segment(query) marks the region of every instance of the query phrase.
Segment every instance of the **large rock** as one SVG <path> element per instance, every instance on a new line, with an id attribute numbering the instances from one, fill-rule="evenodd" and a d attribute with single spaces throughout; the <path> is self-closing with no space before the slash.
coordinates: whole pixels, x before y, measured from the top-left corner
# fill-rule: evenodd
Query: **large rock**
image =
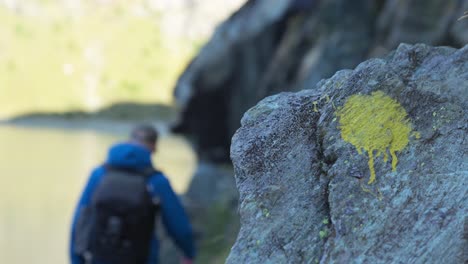
<path id="1" fill-rule="evenodd" d="M 211 39 L 187 68 L 178 81 L 174 95 L 184 111 L 176 131 L 190 135 L 197 144 L 197 151 L 202 159 L 214 161 L 228 161 L 230 139 L 239 126 L 242 114 L 264 97 L 283 91 L 295 91 L 314 88 L 316 83 L 322 79 L 331 77 L 336 71 L 346 68 L 353 68 L 367 58 L 386 54 L 402 42 L 438 45 L 450 45 L 458 48 L 466 43 L 468 19 L 456 21 L 466 8 L 468 0 L 387 0 L 381 1 L 367 0 L 250 0 L 237 12 L 219 27 Z"/>
<path id="2" fill-rule="evenodd" d="M 360 64 L 355 70 L 338 71 L 331 79 L 320 82 L 315 90 L 307 90 L 296 93 L 283 93 L 266 98 L 244 114 L 241 127 L 233 137 L 231 151 L 240 197 L 241 231 L 226 263 L 466 263 L 468 248 L 468 143 L 468 46 L 458 50 L 446 47 L 434 48 L 424 45 L 403 45 L 384 59 L 373 59 Z"/>

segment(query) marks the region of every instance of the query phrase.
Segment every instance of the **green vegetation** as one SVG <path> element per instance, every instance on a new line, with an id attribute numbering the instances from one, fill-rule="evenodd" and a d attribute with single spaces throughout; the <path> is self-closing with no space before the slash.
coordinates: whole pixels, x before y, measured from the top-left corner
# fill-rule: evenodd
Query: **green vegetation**
<path id="1" fill-rule="evenodd" d="M 320 239 L 324 239 L 328 237 L 328 230 L 323 230 L 319 231 L 319 233 Z"/>
<path id="2" fill-rule="evenodd" d="M 205 230 L 199 245 L 199 255 L 196 261 L 198 263 L 223 263 L 229 255 L 230 250 L 236 239 L 236 235 L 239 228 L 238 216 L 225 204 L 216 204 L 206 211 L 206 218 L 204 217 L 202 222 L 197 224 L 204 227 Z M 258 240 L 257 243 L 261 243 Z"/>
<path id="3" fill-rule="evenodd" d="M 172 104 L 172 90 L 176 78 L 200 45 L 201 41 L 189 41 L 180 37 L 166 36 L 162 33 L 157 12 L 138 13 L 126 2 L 103 5 L 92 1 L 78 11 L 65 9 L 57 4 L 49 1 L 37 1 L 30 9 L 20 10 L 0 6 L 0 106 L 0 117 L 9 117 L 20 114 L 39 111 L 43 112 L 79 110 L 94 110 L 117 102 L 128 101 L 147 103 Z"/>

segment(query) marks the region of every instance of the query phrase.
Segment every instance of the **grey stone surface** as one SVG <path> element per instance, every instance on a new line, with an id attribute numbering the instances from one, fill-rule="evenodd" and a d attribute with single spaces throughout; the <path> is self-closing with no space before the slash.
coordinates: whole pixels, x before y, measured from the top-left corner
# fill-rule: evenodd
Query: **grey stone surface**
<path id="1" fill-rule="evenodd" d="M 307 90 L 296 93 L 283 93 L 266 98 L 244 114 L 240 128 L 232 139 L 231 153 L 240 197 L 241 230 L 226 263 L 466 263 L 468 248 L 468 143 L 468 45 L 461 49 L 402 44 L 385 59 L 374 59 L 361 63 L 356 69 L 339 71 L 330 79 L 321 81 L 314 90 Z M 368 185 L 370 173 L 368 152 L 359 154 L 356 147 L 343 139 L 342 109 L 357 95 L 367 99 L 376 92 L 381 93 L 404 109 L 408 115 L 404 118 L 411 126 L 407 145 L 395 154 L 399 159 L 393 172 L 392 159 L 384 160 L 382 155 L 374 158 L 376 181 Z M 377 107 L 374 113 L 368 114 L 369 120 L 357 114 L 350 120 L 361 120 L 364 136 L 377 115 L 390 113 L 394 109 L 382 104 L 382 108 Z M 401 140 L 397 131 L 386 128 L 374 141 L 390 134 L 389 146 Z M 398 122 L 390 118 L 388 122 Z"/>

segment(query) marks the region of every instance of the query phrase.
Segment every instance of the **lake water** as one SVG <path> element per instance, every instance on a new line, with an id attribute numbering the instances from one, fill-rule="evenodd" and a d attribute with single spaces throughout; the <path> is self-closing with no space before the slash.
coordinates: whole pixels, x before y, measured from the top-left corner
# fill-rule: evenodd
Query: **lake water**
<path id="1" fill-rule="evenodd" d="M 14 125 L 0 125 L 0 194 L 0 263 L 17 264 L 15 263 L 56 264 L 68 263 L 68 245 L 70 220 L 77 200 L 91 170 L 105 159 L 108 147 L 113 143 L 124 140 L 131 125 L 112 122 L 67 122 L 41 121 L 39 122 L 24 122 Z M 159 151 L 154 158 L 154 165 L 165 172 L 177 193 L 184 193 L 195 169 L 196 157 L 188 143 L 183 138 L 164 134 L 159 141 Z"/>

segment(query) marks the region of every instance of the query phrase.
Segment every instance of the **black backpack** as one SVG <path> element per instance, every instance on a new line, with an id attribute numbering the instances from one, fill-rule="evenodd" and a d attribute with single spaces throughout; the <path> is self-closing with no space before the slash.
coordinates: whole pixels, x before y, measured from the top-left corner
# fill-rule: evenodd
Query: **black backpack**
<path id="1" fill-rule="evenodd" d="M 75 250 L 89 262 L 99 262 L 117 264 L 135 264 L 146 263 L 149 251 L 151 239 L 154 231 L 155 217 L 159 207 L 157 201 L 153 201 L 148 191 L 147 182 L 148 177 L 160 173 L 153 169 L 143 172 L 107 167 L 106 174 L 94 193 L 89 207 L 82 211 L 78 220 L 75 241 Z"/>

